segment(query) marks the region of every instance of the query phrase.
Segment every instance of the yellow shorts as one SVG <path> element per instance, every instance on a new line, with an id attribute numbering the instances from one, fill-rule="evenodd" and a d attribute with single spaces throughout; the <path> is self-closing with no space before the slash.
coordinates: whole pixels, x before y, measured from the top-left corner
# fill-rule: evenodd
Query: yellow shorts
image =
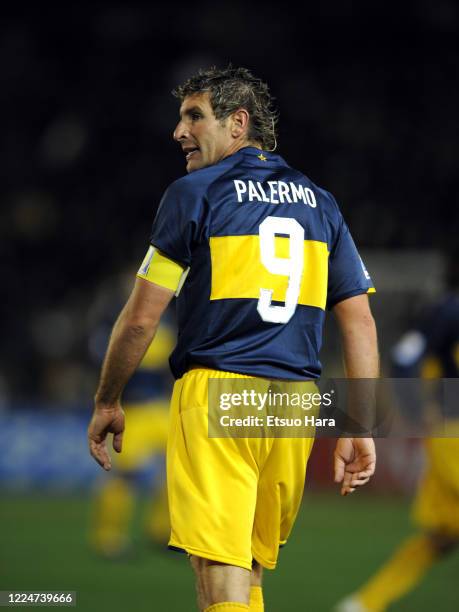
<path id="1" fill-rule="evenodd" d="M 425 474 L 420 483 L 413 507 L 413 520 L 424 530 L 440 532 L 459 537 L 459 438 L 431 438 L 426 441 L 426 447 L 428 463 Z"/>
<path id="2" fill-rule="evenodd" d="M 114 466 L 121 471 L 133 471 L 141 468 L 152 459 L 155 454 L 166 452 L 167 441 L 169 426 L 169 407 L 167 401 L 156 401 L 124 405 L 126 430 L 123 439 L 122 453 L 112 453 Z"/>
<path id="3" fill-rule="evenodd" d="M 171 527 L 170 546 L 194 555 L 249 569 L 254 559 L 267 569 L 274 569 L 277 561 L 279 546 L 285 543 L 293 526 L 303 494 L 307 461 L 313 445 L 313 438 L 208 438 L 208 378 L 254 378 L 237 374 L 200 368 L 191 370 L 175 383 L 171 404 L 171 427 L 167 455 L 167 469 Z"/>

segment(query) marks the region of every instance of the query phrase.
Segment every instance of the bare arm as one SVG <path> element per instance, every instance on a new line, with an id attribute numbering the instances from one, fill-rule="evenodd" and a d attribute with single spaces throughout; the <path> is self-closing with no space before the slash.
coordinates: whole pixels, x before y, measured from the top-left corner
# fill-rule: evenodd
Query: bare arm
<path id="1" fill-rule="evenodd" d="M 367 295 L 363 294 L 348 299 L 336 304 L 333 310 L 340 329 L 342 342 L 345 372 L 348 378 L 377 378 L 379 374 L 379 358 L 377 340 L 376 326 L 371 312 Z"/>
<path id="2" fill-rule="evenodd" d="M 95 398 L 95 410 L 88 429 L 90 453 L 103 468 L 109 470 L 112 464 L 106 447 L 106 437 L 109 432 L 114 434 L 113 447 L 117 452 L 121 452 L 124 423 L 124 416 L 120 402 L 121 395 L 126 384 L 140 363 L 156 332 L 161 316 L 174 295 L 173 291 L 137 277 L 135 286 L 113 329 L 108 348 L 103 365 L 99 384 Z"/>
<path id="3" fill-rule="evenodd" d="M 108 348 L 103 365 L 99 384 L 95 399 L 97 404 L 111 405 L 117 403 L 126 384 L 140 363 L 156 332 L 161 316 L 172 298 L 174 292 L 170 290 L 145 280 L 137 278 L 134 288 L 127 302 L 113 328 Z"/>
<path id="4" fill-rule="evenodd" d="M 377 340 L 376 326 L 370 309 L 367 295 L 359 295 L 340 302 L 333 309 L 340 329 L 342 342 L 345 372 L 348 378 L 363 379 L 371 379 L 379 377 L 379 358 Z M 341 494 L 346 495 L 353 492 L 356 487 L 366 484 L 374 473 L 376 458 L 374 442 L 372 438 L 340 438 L 337 443 L 335 454 L 335 482 L 342 482 Z"/>

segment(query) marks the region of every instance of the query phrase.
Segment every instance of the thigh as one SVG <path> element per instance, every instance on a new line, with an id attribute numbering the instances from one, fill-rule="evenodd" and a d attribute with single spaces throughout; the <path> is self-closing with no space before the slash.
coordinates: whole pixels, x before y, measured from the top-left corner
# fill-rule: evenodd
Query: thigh
<path id="1" fill-rule="evenodd" d="M 313 438 L 279 438 L 274 440 L 268 457 L 260 475 L 252 541 L 253 557 L 263 566 L 269 569 L 273 569 L 277 562 L 279 547 L 285 544 L 291 531 L 300 506 L 304 490 L 307 462 L 314 442 Z"/>
<path id="2" fill-rule="evenodd" d="M 428 459 L 431 467 L 431 473 L 436 478 L 454 495 L 459 496 L 459 438 L 448 438 L 431 438 L 426 441 Z M 456 431 L 459 435 L 459 424 L 455 423 Z M 452 426 L 447 422 L 448 426 L 451 430 Z"/>
<path id="3" fill-rule="evenodd" d="M 241 567 L 250 570 L 252 561 L 251 538 L 256 503 L 258 479 L 258 468 L 247 439 L 208 438 L 207 384 L 210 373 L 202 370 L 191 370 L 175 385 L 172 403 L 171 430 L 168 448 L 168 482 L 171 519 L 171 546 L 185 550 L 190 554 Z"/>
<path id="4" fill-rule="evenodd" d="M 459 537 L 459 440 L 450 438 L 433 438 L 426 441 L 428 462 L 425 473 L 419 484 L 413 507 L 413 520 L 424 529 L 449 534 L 455 537 Z"/>

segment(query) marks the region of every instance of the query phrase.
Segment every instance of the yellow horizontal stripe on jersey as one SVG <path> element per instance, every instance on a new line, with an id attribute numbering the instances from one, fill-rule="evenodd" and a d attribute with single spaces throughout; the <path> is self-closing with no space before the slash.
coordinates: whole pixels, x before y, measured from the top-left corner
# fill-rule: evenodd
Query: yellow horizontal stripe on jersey
<path id="1" fill-rule="evenodd" d="M 367 295 L 368 294 L 376 293 L 376 289 L 374 287 L 370 287 L 367 291 Z"/>
<path id="2" fill-rule="evenodd" d="M 151 245 L 137 274 L 138 277 L 174 291 L 178 288 L 181 278 L 184 272 L 184 267 L 165 256 Z"/>
<path id="3" fill-rule="evenodd" d="M 235 298 L 247 298 L 260 299 L 260 288 L 273 290 L 272 299 L 276 301 L 285 301 L 286 292 L 289 277 L 270 273 L 261 262 L 259 235 L 248 235 L 246 236 L 236 236 L 214 237 L 210 238 L 210 247 L 212 267 L 212 275 L 211 300 Z M 328 252 L 326 243 L 312 240 L 304 240 L 303 273 L 298 304 L 318 307 L 325 310 L 327 293 L 328 275 Z M 281 258 L 289 258 L 289 237 L 275 236 L 275 256 Z"/>

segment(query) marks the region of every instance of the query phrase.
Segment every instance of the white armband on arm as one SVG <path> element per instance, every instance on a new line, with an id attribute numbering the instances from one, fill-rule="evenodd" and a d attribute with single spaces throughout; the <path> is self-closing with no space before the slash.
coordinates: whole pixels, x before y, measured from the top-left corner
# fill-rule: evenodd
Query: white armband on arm
<path id="1" fill-rule="evenodd" d="M 184 268 L 183 266 L 167 257 L 151 245 L 148 250 L 147 253 L 137 274 L 138 277 L 158 285 L 174 291 L 177 297 L 185 281 L 190 268 Z"/>

